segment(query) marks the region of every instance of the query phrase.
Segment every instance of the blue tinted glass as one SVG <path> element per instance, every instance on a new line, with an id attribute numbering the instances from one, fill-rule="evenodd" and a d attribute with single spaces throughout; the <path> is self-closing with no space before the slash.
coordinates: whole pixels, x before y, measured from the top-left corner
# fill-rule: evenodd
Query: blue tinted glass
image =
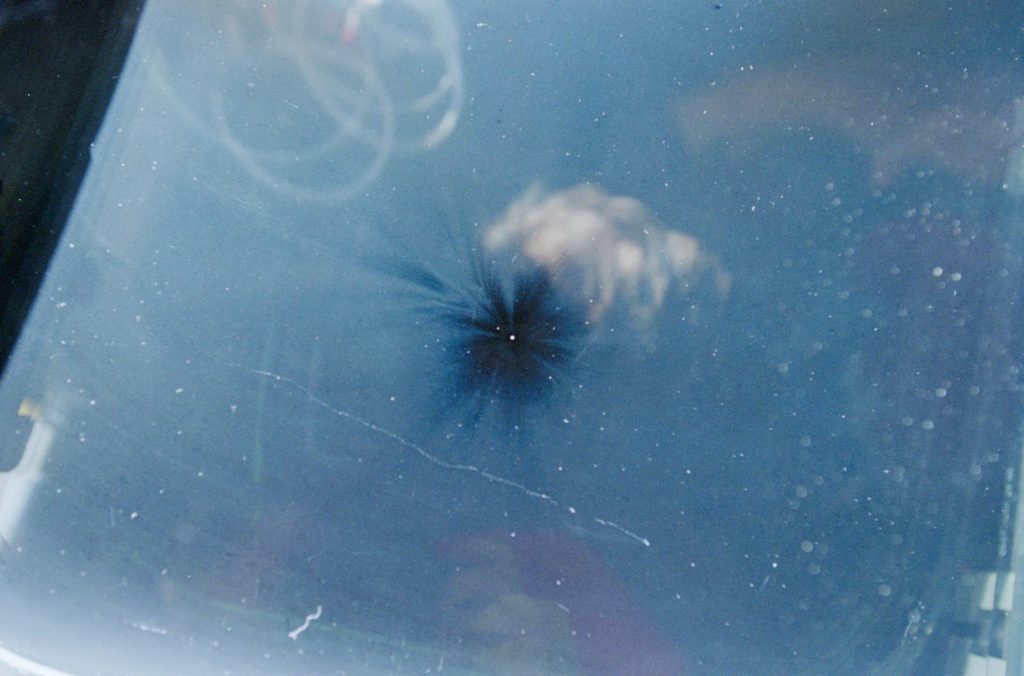
<path id="1" fill-rule="evenodd" d="M 650 3 L 323 0 L 199 2 L 150 1 L 57 256 L 0 388 L 4 467 L 0 479 L 0 660 L 33 673 L 507 673 L 596 674 L 986 673 L 978 669 L 1019 668 L 1019 628 L 1013 611 L 1020 439 L 1020 226 L 1024 178 L 1017 4 L 656 2 Z"/>

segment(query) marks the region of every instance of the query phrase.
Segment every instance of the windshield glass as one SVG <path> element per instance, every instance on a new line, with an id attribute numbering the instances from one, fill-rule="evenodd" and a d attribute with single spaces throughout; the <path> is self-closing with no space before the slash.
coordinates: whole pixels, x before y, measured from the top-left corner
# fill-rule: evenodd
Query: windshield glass
<path id="1" fill-rule="evenodd" d="M 677 3 L 509 2 L 420 0 L 149 1 L 53 263 L 0 386 L 1 659 L 35 673 L 546 673 L 556 674 L 953 673 L 1021 663 L 1013 605 L 1019 456 L 1021 133 L 1020 9 L 1016 3 Z"/>

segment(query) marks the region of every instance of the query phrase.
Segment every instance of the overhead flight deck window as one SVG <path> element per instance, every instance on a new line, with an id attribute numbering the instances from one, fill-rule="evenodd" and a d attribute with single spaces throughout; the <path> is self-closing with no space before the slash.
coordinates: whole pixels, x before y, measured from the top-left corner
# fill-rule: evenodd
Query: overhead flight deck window
<path id="1" fill-rule="evenodd" d="M 488 2 L 481 0 L 148 0 L 138 16 L 113 12 L 96 19 L 95 40 L 63 39 L 64 70 L 17 60 L 2 42 L 64 27 L 72 2 L 0 3 L 0 57 L 21 65 L 0 78 L 0 220 L 6 220 L 2 264 L 29 271 L 7 290 L 21 326 L 0 383 L 0 665 L 26 673 L 527 674 L 1016 674 L 1021 668 L 1019 491 L 1021 479 L 1021 261 L 1024 226 L 1024 12 L 1017 3 L 747 2 Z M 81 99 L 52 95 L 51 120 L 21 95 L 80 62 Z"/>

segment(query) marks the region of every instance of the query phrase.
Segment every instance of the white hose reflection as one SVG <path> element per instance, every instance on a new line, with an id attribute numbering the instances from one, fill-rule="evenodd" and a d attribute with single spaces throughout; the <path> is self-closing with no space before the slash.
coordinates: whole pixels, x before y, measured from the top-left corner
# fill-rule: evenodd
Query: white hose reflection
<path id="1" fill-rule="evenodd" d="M 302 201 L 334 203 L 355 197 L 374 183 L 393 155 L 434 149 L 453 132 L 463 105 L 463 81 L 455 24 L 444 0 L 314 0 L 254 2 L 244 1 L 204 6 L 206 33 L 175 34 L 175 43 L 156 35 L 145 61 L 150 74 L 171 101 L 175 113 L 192 128 L 227 151 L 254 181 L 280 194 Z M 169 12 L 186 11 L 177 8 L 160 8 Z"/>

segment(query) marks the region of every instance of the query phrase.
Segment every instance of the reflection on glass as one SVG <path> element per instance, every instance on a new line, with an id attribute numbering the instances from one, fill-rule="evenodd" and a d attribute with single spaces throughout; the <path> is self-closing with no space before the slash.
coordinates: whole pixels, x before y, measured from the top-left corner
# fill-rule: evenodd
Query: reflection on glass
<path id="1" fill-rule="evenodd" d="M 581 540 L 544 529 L 513 533 L 499 530 L 446 539 L 438 544 L 439 555 L 454 566 L 441 591 L 440 609 L 445 640 L 458 648 L 452 651 L 456 663 L 469 668 L 521 673 L 582 674 L 643 674 L 651 676 L 670 676 L 686 673 L 678 648 L 669 647 L 645 610 L 617 572 Z"/>
<path id="2" fill-rule="evenodd" d="M 847 46 L 856 3 L 796 17 L 773 5 L 763 26 L 729 8 L 664 2 L 680 31 L 702 23 L 737 49 L 682 47 L 661 13 L 571 4 L 540 20 L 517 3 L 459 3 L 467 21 L 458 28 L 441 3 L 399 1 L 190 3 L 149 1 L 135 52 L 58 256 L 0 392 L 1 440 L 20 452 L 0 480 L 2 642 L 39 661 L 54 654 L 39 637 L 68 637 L 55 668 L 188 673 L 963 673 L 963 652 L 995 650 L 1011 590 L 1020 424 L 1020 196 L 1012 188 L 1020 153 L 1013 70 L 958 63 L 926 68 L 913 58 Z M 811 44 L 807 27 L 788 44 L 762 40 L 816 21 L 844 40 Z M 459 55 L 465 57 L 474 114 L 462 117 Z M 553 53 L 580 53 L 587 68 L 566 67 Z M 891 5 L 878 5 L 878 20 L 894 32 Z M 917 26 L 918 12 L 902 7 L 899 19 Z M 947 43 L 926 24 L 926 46 Z"/>
<path id="3" fill-rule="evenodd" d="M 491 254 L 520 255 L 543 270 L 568 297 L 581 308 L 591 321 L 599 321 L 609 312 L 627 315 L 641 327 L 650 323 L 672 289 L 685 289 L 709 272 L 721 297 L 727 295 L 731 279 L 714 256 L 705 253 L 695 238 L 663 227 L 637 199 L 620 196 L 612 196 L 592 185 L 581 185 L 552 195 L 544 195 L 535 188 L 515 202 L 483 235 L 483 247 Z"/>
<path id="4" fill-rule="evenodd" d="M 712 92 L 691 96 L 681 105 L 680 120 L 689 146 L 697 151 L 727 140 L 734 152 L 750 151 L 767 132 L 784 128 L 805 130 L 806 135 L 833 134 L 857 143 L 853 151 L 867 156 L 872 184 L 890 189 L 909 168 L 946 172 L 967 181 L 982 184 L 1001 183 L 1010 169 L 1006 164 L 1021 141 L 1018 94 L 1024 81 L 1016 68 L 933 68 L 924 74 L 916 64 L 901 61 L 839 60 L 822 59 L 796 68 L 768 69 L 723 83 Z"/>
<path id="5" fill-rule="evenodd" d="M 204 20 L 190 33 L 156 31 L 147 51 L 147 67 L 173 104 L 172 111 L 231 154 L 249 176 L 264 187 L 300 201 L 335 202 L 353 198 L 373 183 L 393 155 L 437 147 L 454 129 L 463 106 L 463 83 L 457 34 L 445 0 L 248 0 L 240 2 L 203 4 Z M 183 6 L 154 9 L 162 14 L 149 25 L 176 25 L 176 12 L 188 11 Z M 213 48 L 216 59 L 195 58 Z"/>
<path id="6" fill-rule="evenodd" d="M 943 637 L 954 617 L 980 636 L 990 619 L 976 599 L 980 579 L 999 580 L 1014 563 L 1005 542 L 1016 497 L 1017 442 L 998 417 L 1019 418 L 1014 396 L 1019 323 L 1009 318 L 1020 284 L 1019 229 L 1021 153 L 1020 73 L 1009 61 L 934 57 L 923 67 L 920 51 L 910 55 L 896 42 L 871 57 L 836 50 L 788 63 L 747 66 L 685 96 L 678 108 L 684 140 L 692 156 L 713 156 L 725 166 L 758 167 L 754 189 L 775 195 L 773 224 L 784 220 L 796 246 L 779 251 L 775 266 L 801 270 L 795 279 L 817 300 L 804 301 L 824 322 L 779 304 L 786 338 L 768 351 L 779 374 L 808 386 L 804 392 L 783 391 L 796 419 L 807 406 L 826 414 L 798 440 L 803 449 L 775 478 L 805 466 L 807 478 L 797 478 L 789 521 L 809 535 L 801 543 L 808 578 L 791 583 L 849 610 L 827 620 L 827 626 L 857 651 L 829 655 L 833 660 L 877 659 L 881 672 L 960 673 L 961 650 L 992 651 L 988 638 Z M 784 616 L 794 627 L 808 621 L 812 601 L 800 601 Z M 818 389 L 833 392 L 821 405 L 808 404 Z M 848 318 L 862 317 L 839 329 L 841 312 L 850 304 Z M 946 44 L 936 36 L 925 50 Z M 986 571 L 965 573 L 962 565 Z"/>

